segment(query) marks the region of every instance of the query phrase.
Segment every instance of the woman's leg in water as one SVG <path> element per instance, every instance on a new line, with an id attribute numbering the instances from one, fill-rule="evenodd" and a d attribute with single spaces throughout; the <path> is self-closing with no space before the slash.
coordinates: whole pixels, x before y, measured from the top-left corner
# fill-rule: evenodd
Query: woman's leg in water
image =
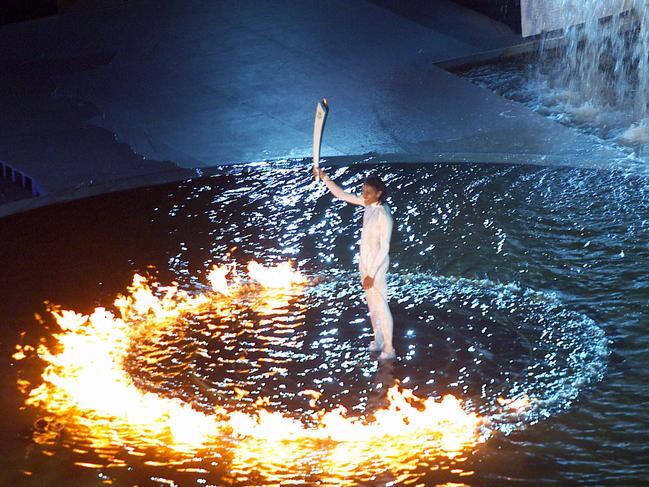
<path id="1" fill-rule="evenodd" d="M 386 357 L 395 355 L 392 341 L 393 335 L 393 318 L 388 304 L 387 293 L 386 270 L 381 269 L 375 276 L 373 287 L 366 291 L 368 306 L 370 312 L 370 316 L 375 332 L 375 339 L 378 344 L 383 344 L 383 353 Z"/>
<path id="2" fill-rule="evenodd" d="M 374 339 L 370 346 L 370 351 L 382 351 L 384 344 L 384 340 L 382 330 L 380 324 L 380 306 L 377 306 L 377 300 L 374 296 L 374 294 L 371 289 L 366 291 L 366 297 L 369 313 L 374 335 Z"/>

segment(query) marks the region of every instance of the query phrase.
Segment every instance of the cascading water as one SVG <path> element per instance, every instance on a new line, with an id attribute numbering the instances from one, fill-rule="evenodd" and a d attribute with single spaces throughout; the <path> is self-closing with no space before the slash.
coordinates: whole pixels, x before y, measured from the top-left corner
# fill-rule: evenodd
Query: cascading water
<path id="1" fill-rule="evenodd" d="M 649 137 L 649 58 L 649 2 L 645 0 L 618 0 L 622 13 L 599 19 L 605 4 L 611 4 L 610 0 L 580 0 L 576 5 L 574 0 L 559 0 L 557 12 L 562 18 L 560 24 L 568 27 L 564 31 L 565 46 L 558 50 L 550 49 L 547 41 L 554 34 L 545 32 L 541 44 L 540 62 L 538 66 L 538 79 L 554 92 L 560 104 L 564 104 L 568 115 L 578 123 L 593 121 L 606 126 L 611 124 L 611 117 L 629 128 L 616 135 L 620 141 L 634 143 L 649 143 Z"/>
<path id="2" fill-rule="evenodd" d="M 473 82 L 526 106 L 542 115 L 593 137 L 595 144 L 611 148 L 625 155 L 610 162 L 625 163 L 649 162 L 649 0 L 557 0 L 549 1 L 533 0 L 524 18 L 531 32 L 543 32 L 538 53 L 534 56 L 472 67 L 459 73 Z"/>

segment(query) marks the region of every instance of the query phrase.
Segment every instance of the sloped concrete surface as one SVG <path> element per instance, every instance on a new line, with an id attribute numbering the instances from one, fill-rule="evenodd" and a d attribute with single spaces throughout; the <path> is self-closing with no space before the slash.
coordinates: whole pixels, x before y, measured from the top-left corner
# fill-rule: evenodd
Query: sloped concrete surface
<path id="1" fill-rule="evenodd" d="M 592 140 L 434 66 L 434 62 L 513 44 L 521 38 L 499 23 L 446 1 L 432 2 L 432 8 L 417 19 L 369 1 L 206 1 L 131 2 L 114 7 L 78 10 L 52 17 L 0 28 L 0 101 L 6 112 L 0 121 L 0 157 L 33 178 L 48 194 L 60 194 L 93 186 L 118 188 L 121 182 L 146 177 L 163 180 L 192 176 L 195 169 L 236 162 L 309 157 L 311 150 L 313 115 L 317 99 L 326 96 L 332 108 L 323 143 L 322 157 L 375 155 L 397 161 L 475 161 L 591 165 L 604 163 L 622 154 L 594 144 Z"/>

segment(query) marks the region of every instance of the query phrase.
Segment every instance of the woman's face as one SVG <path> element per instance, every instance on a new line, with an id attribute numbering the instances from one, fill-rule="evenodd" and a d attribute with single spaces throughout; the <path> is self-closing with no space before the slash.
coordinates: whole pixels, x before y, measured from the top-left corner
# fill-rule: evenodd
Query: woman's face
<path id="1" fill-rule="evenodd" d="M 363 188 L 363 198 L 366 205 L 370 205 L 374 203 L 378 202 L 382 194 L 382 191 L 376 189 L 372 186 L 364 183 Z"/>

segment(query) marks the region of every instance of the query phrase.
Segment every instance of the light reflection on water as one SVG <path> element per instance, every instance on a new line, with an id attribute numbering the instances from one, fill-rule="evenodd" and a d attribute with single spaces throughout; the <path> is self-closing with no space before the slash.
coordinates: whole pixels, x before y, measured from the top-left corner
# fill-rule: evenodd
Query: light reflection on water
<path id="1" fill-rule="evenodd" d="M 315 411 L 303 389 L 319 391 L 318 406 L 344 405 L 362 415 L 384 404 L 386 388 L 398 381 L 423 396 L 439 397 L 448 392 L 468 400 L 469 406 L 489 417 L 499 431 L 519 435 L 541 420 L 556 421 L 579 400 L 585 415 L 599 407 L 592 388 L 606 373 L 610 345 L 603 329 L 616 326 L 623 337 L 635 335 L 622 310 L 630 310 L 647 296 L 641 282 L 648 282 L 636 262 L 647 262 L 647 225 L 637 210 L 647 202 L 648 189 L 643 178 L 587 171 L 498 166 L 385 166 L 378 169 L 391 188 L 396 230 L 392 245 L 391 304 L 395 318 L 399 362 L 381 367 L 365 351 L 371 332 L 355 271 L 354 244 L 359 239 L 360 211 L 338 202 L 303 179 L 303 169 L 255 169 L 187 184 L 152 199 L 152 211 L 141 209 L 154 223 L 167 227 L 171 243 L 168 264 L 183 287 L 201 291 L 208 267 L 235 247 L 228 259 L 241 263 L 252 257 L 268 262 L 293 258 L 312 280 L 304 294 L 290 297 L 251 296 L 228 316 L 207 312 L 181 320 L 133 349 L 127 366 L 139 387 L 187 402 L 204 411 L 216 402 L 245 410 L 260 397 L 269 397 L 270 407 L 305 419 Z M 83 455 L 90 439 L 53 424 L 35 437 L 55 451 L 77 449 L 75 461 L 101 465 L 101 471 L 113 479 L 164 478 L 194 483 L 199 480 L 246 485 L 284 481 L 385 483 L 389 481 L 454 482 L 484 483 L 495 467 L 483 464 L 494 455 L 488 444 L 452 457 L 439 454 L 434 438 L 400 439 L 422 443 L 418 450 L 391 444 L 372 445 L 282 444 L 224 439 L 223 444 L 186 456 L 159 448 L 133 446 L 126 449 L 109 444 Z M 533 406 L 525 416 L 508 414 L 496 398 L 528 395 Z M 357 190 L 365 170 L 355 167 L 331 171 L 343 183 Z M 119 464 L 132 467 L 135 473 L 114 473 Z M 508 466 L 499 466 L 495 475 L 509 476 Z M 582 395 L 594 395 L 595 407 Z M 114 462 L 110 468 L 96 456 Z"/>

